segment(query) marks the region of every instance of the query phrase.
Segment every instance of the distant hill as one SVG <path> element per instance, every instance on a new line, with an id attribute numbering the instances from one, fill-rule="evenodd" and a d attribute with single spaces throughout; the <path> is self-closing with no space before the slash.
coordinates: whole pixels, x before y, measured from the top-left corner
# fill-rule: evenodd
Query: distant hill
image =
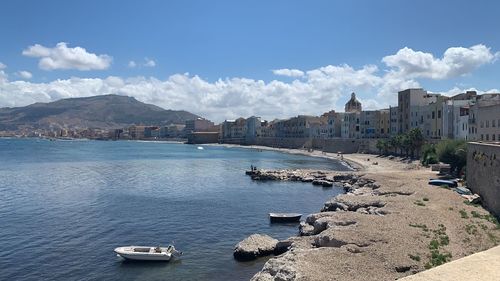
<path id="1" fill-rule="evenodd" d="M 157 106 L 143 103 L 131 97 L 116 95 L 103 95 L 91 97 L 64 99 L 48 103 L 37 103 L 23 107 L 11 108 L 0 108 L 0 130 L 17 130 L 23 128 L 42 128 L 46 129 L 53 128 L 70 128 L 74 129 L 83 128 L 100 128 L 104 129 L 113 128 L 119 128 L 135 124 L 151 125 L 184 124 L 184 121 L 200 117 L 196 115 L 185 111 L 166 110 Z"/>

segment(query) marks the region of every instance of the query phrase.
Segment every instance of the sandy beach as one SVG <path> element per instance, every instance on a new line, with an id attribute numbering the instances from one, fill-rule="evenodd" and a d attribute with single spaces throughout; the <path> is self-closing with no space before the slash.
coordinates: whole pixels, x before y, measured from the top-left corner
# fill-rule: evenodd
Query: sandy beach
<path id="1" fill-rule="evenodd" d="M 397 158 L 391 159 L 368 154 L 347 154 L 342 156 L 343 160 L 355 169 L 354 174 L 375 181 L 377 189 L 364 187 L 331 199 L 323 207 L 323 211 L 309 216 L 304 227 L 313 229 L 310 235 L 289 238 L 293 242 L 290 250 L 282 255 L 269 259 L 261 271 L 254 276 L 252 280 L 392 280 L 413 274 L 449 261 L 491 248 L 500 242 L 500 229 L 487 211 L 480 206 L 467 204 L 459 194 L 449 189 L 428 185 L 428 179 L 437 177 L 436 173 L 414 161 L 407 161 Z M 249 146 L 246 148 L 272 150 L 341 160 L 337 154 L 291 149 L 283 149 L 255 146 Z M 368 208 L 330 209 L 336 206 L 364 206 Z M 376 215 L 363 211 L 372 206 L 380 211 Z"/>

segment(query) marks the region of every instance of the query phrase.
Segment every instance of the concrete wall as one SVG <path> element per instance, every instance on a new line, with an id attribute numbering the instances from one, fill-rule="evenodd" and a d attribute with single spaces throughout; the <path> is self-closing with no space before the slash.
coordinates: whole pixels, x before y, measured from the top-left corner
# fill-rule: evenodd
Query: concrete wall
<path id="1" fill-rule="evenodd" d="M 481 196 L 484 206 L 498 217 L 500 217 L 500 144 L 477 143 L 469 142 L 467 148 L 467 180 L 468 188 Z"/>
<path id="2" fill-rule="evenodd" d="M 219 137 L 219 133 L 217 132 L 195 132 L 187 135 L 187 143 L 192 144 L 217 143 L 218 143 Z"/>

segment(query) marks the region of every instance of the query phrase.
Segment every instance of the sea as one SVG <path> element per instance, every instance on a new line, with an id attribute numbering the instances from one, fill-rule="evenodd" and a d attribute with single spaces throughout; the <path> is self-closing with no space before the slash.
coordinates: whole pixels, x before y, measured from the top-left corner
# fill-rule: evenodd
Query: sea
<path id="1" fill-rule="evenodd" d="M 324 188 L 301 182 L 254 182 L 244 172 L 252 166 L 268 169 L 294 169 L 298 168 L 350 170 L 338 161 L 256 149 L 160 142 L 118 141 L 91 141 L 0 138 L 0 280 L 248 280 L 261 269 L 267 258 L 262 258 L 249 262 L 238 262 L 233 259 L 234 245 L 253 233 L 264 233 L 278 239 L 285 239 L 298 233 L 298 224 L 269 224 L 268 212 L 298 212 L 306 215 L 320 210 L 324 202 L 343 191 L 340 187 Z M 128 262 L 117 256 L 112 250 L 117 247 L 131 245 L 164 246 L 172 243 L 183 253 L 182 257 L 168 262 Z"/>

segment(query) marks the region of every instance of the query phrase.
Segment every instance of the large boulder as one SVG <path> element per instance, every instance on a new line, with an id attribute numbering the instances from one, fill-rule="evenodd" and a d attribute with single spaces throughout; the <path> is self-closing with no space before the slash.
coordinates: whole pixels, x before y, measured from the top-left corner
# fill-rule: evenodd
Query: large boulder
<path id="1" fill-rule="evenodd" d="M 279 241 L 267 235 L 263 234 L 253 234 L 237 244 L 234 251 L 233 255 L 236 260 L 245 261 L 256 259 L 258 257 L 273 254 L 277 244 Z"/>

